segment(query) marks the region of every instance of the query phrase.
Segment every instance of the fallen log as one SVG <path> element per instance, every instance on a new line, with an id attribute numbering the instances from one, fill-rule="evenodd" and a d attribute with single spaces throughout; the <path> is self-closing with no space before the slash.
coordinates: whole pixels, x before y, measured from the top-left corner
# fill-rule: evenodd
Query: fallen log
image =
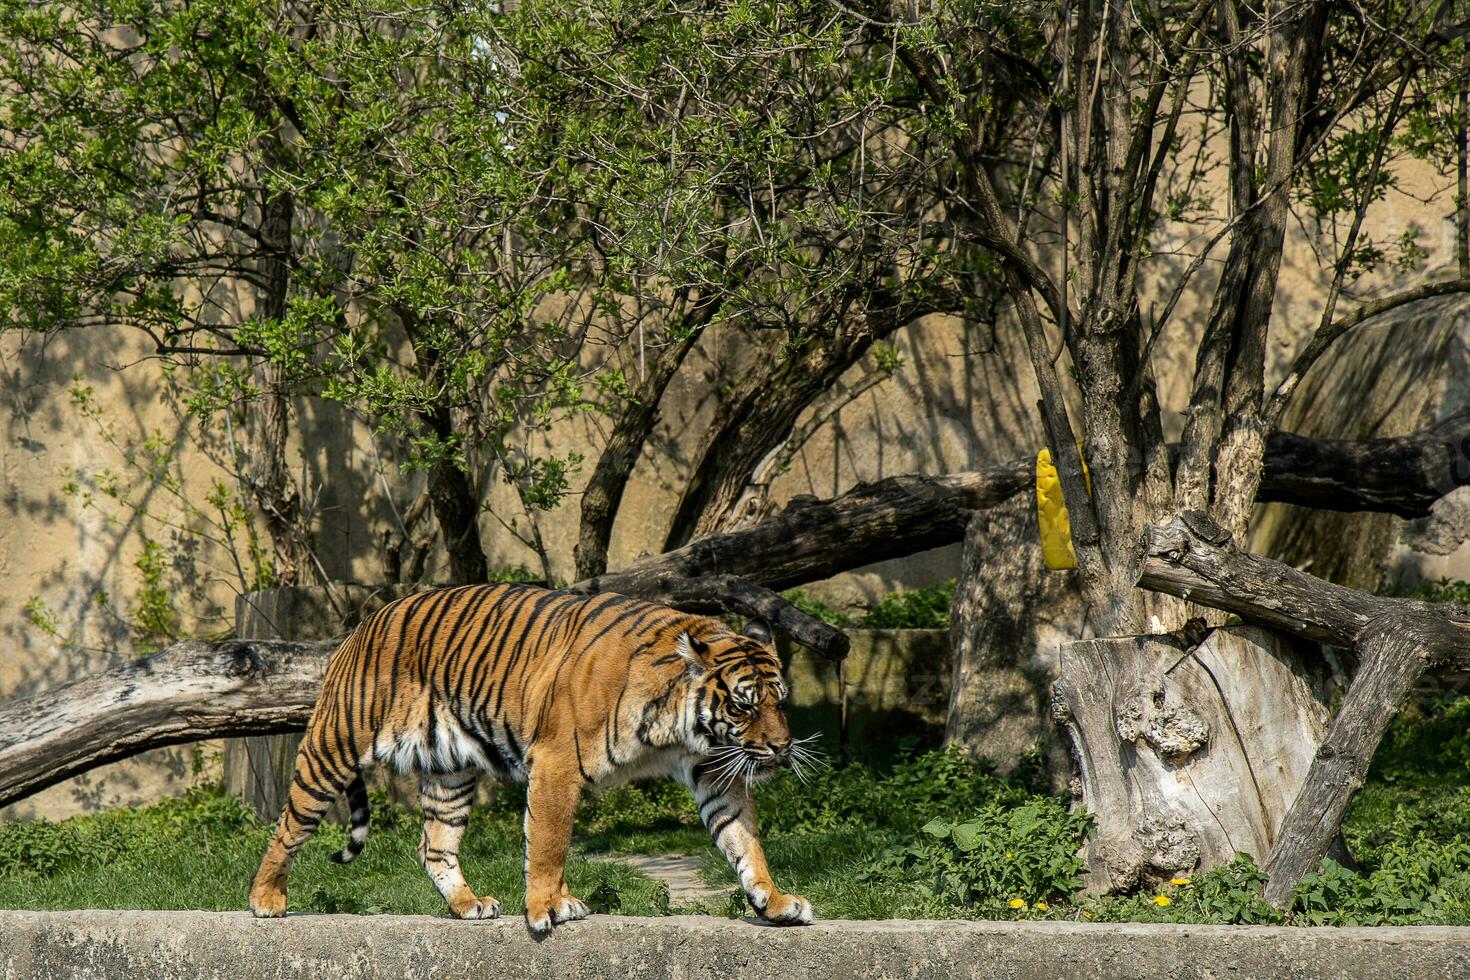
<path id="1" fill-rule="evenodd" d="M 190 640 L 174 644 L 158 654 L 119 664 L 99 673 L 0 708 L 0 807 L 86 771 L 152 749 L 213 738 L 280 734 L 304 730 L 316 700 L 327 662 L 338 641 L 297 642 L 276 640 L 232 639 L 218 642 Z M 634 595 L 701 612 L 732 611 L 767 619 L 774 629 L 830 658 L 840 659 L 847 654 L 848 640 L 843 632 L 804 613 L 771 591 L 728 575 L 693 578 L 664 578 Z"/>
<path id="2" fill-rule="evenodd" d="M 90 768 L 152 748 L 215 737 L 286 732 L 305 726 L 327 645 L 230 641 L 219 644 L 189 642 L 0 709 L 0 806 Z M 900 557 L 961 540 L 971 512 L 1005 501 L 1031 486 L 1033 461 L 1028 457 L 975 471 L 938 477 L 902 476 L 860 485 L 833 499 L 796 498 L 780 513 L 751 527 L 709 537 L 572 586 L 582 592 L 614 591 L 700 607 L 705 605 L 748 612 L 759 607 L 790 635 L 835 657 L 844 652 L 844 636 L 789 608 L 771 593 L 881 560 Z M 1434 500 L 1470 479 L 1470 412 L 1448 419 L 1429 430 L 1396 440 L 1311 440 L 1277 433 L 1268 446 L 1260 498 L 1344 509 L 1381 509 L 1404 516 L 1425 515 Z M 1272 621 L 1269 606 L 1240 614 L 1323 640 L 1329 628 L 1295 613 L 1306 606 L 1280 604 Z M 1208 581 L 1199 579 L 1193 599 L 1211 605 Z M 1169 578 L 1147 579 L 1140 584 L 1168 592 Z M 1310 466 L 1336 475 L 1326 480 L 1312 478 Z M 696 595 L 692 591 L 723 586 L 723 594 Z M 1227 591 L 1210 592 L 1220 603 L 1230 601 Z M 1338 599 L 1347 609 L 1359 600 Z"/>
<path id="3" fill-rule="evenodd" d="M 1268 877 L 1263 896 L 1276 907 L 1285 907 L 1303 876 L 1320 864 L 1337 834 L 1349 801 L 1360 787 L 1385 730 L 1418 677 L 1439 665 L 1470 666 L 1470 609 L 1458 605 L 1370 595 L 1327 582 L 1283 564 L 1236 549 L 1206 514 L 1189 512 L 1143 530 L 1138 585 L 1237 614 L 1243 618 L 1356 652 L 1359 666 L 1313 758 L 1301 788 L 1282 821 L 1262 868 Z"/>
<path id="4" fill-rule="evenodd" d="M 150 749 L 218 737 L 276 733 L 304 729 L 320 688 L 321 680 L 334 643 L 228 640 L 222 642 L 184 641 L 151 656 L 122 663 L 101 672 L 26 699 L 14 701 L 0 709 L 0 807 L 85 771 Z"/>
<path id="5" fill-rule="evenodd" d="M 1385 512 L 1409 519 L 1428 516 L 1435 502 L 1455 488 L 1470 483 L 1470 413 L 1460 412 L 1426 430 L 1399 437 L 1357 439 L 1317 439 L 1279 431 L 1269 437 L 1265 453 L 1263 479 L 1257 498 L 1264 502 L 1284 502 L 1324 510 Z"/>
<path id="6" fill-rule="evenodd" d="M 1034 485 L 1034 458 L 1029 456 L 977 470 L 940 476 L 905 475 L 858 485 L 840 496 L 822 500 L 806 496 L 794 498 L 783 511 L 746 528 L 704 537 L 672 551 L 639 559 L 619 571 L 597 576 L 572 587 L 580 590 L 657 594 L 659 579 L 732 575 L 775 591 L 790 588 L 871 563 L 905 556 L 963 540 L 971 512 L 1000 504 Z M 1278 431 L 1268 441 L 1258 499 L 1332 510 L 1388 512 L 1409 519 L 1428 515 L 1435 501 L 1457 487 L 1470 483 L 1470 411 L 1452 416 L 1429 429 L 1403 437 L 1356 440 L 1315 439 Z"/>
<path id="7" fill-rule="evenodd" d="M 751 526 L 729 532 L 710 535 L 663 554 L 642 558 L 618 571 L 597 576 L 572 587 L 584 591 L 612 591 L 630 594 L 659 594 L 661 579 L 730 575 L 777 591 L 828 577 L 865 564 L 908 555 L 961 540 L 971 512 L 1005 501 L 1032 484 L 1034 460 L 1025 458 L 971 472 L 934 477 L 903 475 L 857 486 L 843 494 L 825 501 L 806 496 L 794 498 L 782 511 Z"/>

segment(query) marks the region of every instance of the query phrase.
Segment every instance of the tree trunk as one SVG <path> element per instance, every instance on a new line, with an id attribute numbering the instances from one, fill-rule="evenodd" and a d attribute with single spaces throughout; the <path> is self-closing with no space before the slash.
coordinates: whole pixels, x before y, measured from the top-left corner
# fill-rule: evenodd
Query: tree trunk
<path id="1" fill-rule="evenodd" d="M 767 376 L 749 384 L 731 403 L 722 406 L 706 440 L 704 452 L 690 477 L 673 518 L 664 546 L 665 551 L 683 546 L 691 540 L 708 533 L 735 502 L 752 473 L 762 460 L 788 437 L 800 413 L 860 356 L 865 347 L 850 356 L 825 357 L 809 356 L 780 365 Z"/>
<path id="2" fill-rule="evenodd" d="M 1360 665 L 1306 776 L 1305 785 L 1284 820 L 1279 836 L 1262 868 L 1269 879 L 1263 895 L 1273 905 L 1285 908 L 1298 881 L 1316 867 L 1342 821 L 1353 794 L 1361 787 L 1378 744 L 1401 704 L 1424 669 L 1423 652 L 1431 646 L 1422 626 L 1412 614 L 1386 616 L 1364 631 L 1359 643 Z"/>
<path id="3" fill-rule="evenodd" d="M 259 393 L 250 405 L 249 426 L 250 452 L 248 466 L 250 488 L 272 544 L 274 583 L 280 585 L 295 585 L 311 577 L 309 570 L 309 545 L 306 530 L 302 525 L 299 495 L 293 486 L 286 460 L 290 410 L 284 370 L 270 360 L 260 360 L 252 368 L 252 381 Z M 264 284 L 258 292 L 256 315 L 263 320 L 279 320 L 285 315 L 289 285 L 289 273 L 294 205 L 292 195 L 283 192 L 270 197 L 263 203 L 261 276 Z"/>
<path id="4" fill-rule="evenodd" d="M 429 471 L 428 491 L 436 520 L 440 527 L 450 564 L 450 579 L 452 583 L 469 584 L 485 582 L 488 578 L 488 564 L 479 534 L 479 500 L 467 474 L 454 460 L 444 459 L 435 463 Z M 454 433 L 447 408 L 434 411 L 429 426 L 441 440 L 448 440 Z"/>
<path id="5" fill-rule="evenodd" d="M 1039 547 L 1035 502 L 1031 494 L 1022 494 L 996 507 L 974 512 L 965 535 L 962 564 L 950 610 L 950 646 L 953 658 L 952 684 L 945 729 L 946 743 L 993 762 L 1003 775 L 1028 762 L 1028 755 L 1040 751 L 1055 789 L 1065 787 L 1070 769 L 1064 741 L 1050 722 L 1050 686 L 1056 675 L 1061 645 L 1087 633 L 1086 611 L 1073 573 L 1046 570 Z"/>
<path id="6" fill-rule="evenodd" d="M 1470 412 L 1460 412 L 1425 430 L 1400 437 L 1369 438 L 1356 440 L 1311 438 L 1285 432 L 1274 432 L 1267 441 L 1265 471 L 1258 500 L 1287 502 L 1319 509 L 1389 513 L 1409 520 L 1429 515 L 1435 502 L 1455 488 L 1470 482 Z"/>
<path id="7" fill-rule="evenodd" d="M 1256 626 L 1215 629 L 1196 647 L 1168 635 L 1085 640 L 1064 646 L 1054 702 L 1055 719 L 1066 726 L 1074 747 L 1083 801 L 1097 821 L 1087 847 L 1091 891 L 1149 889 L 1171 878 L 1224 864 L 1245 852 L 1262 864 L 1276 840 L 1277 830 L 1305 778 L 1330 717 L 1329 677 L 1320 654 Z"/>
<path id="8" fill-rule="evenodd" d="M 613 527 L 629 477 L 648 438 L 659 418 L 659 406 L 664 392 L 699 335 L 699 331 L 692 331 L 683 340 L 673 341 L 655 360 L 646 377 L 626 404 L 613 429 L 584 490 L 580 513 L 579 538 L 574 550 L 577 579 L 584 579 L 603 574 L 607 568 L 607 553 Z"/>
<path id="9" fill-rule="evenodd" d="M 279 588 L 248 593 L 236 599 L 236 637 L 245 640 L 327 641 L 355 627 L 367 615 L 408 590 L 390 587 L 378 589 L 341 583 L 312 588 Z M 279 816 L 287 800 L 300 734 L 291 733 L 244 737 L 226 743 L 223 760 L 223 783 L 227 791 L 242 797 L 262 819 L 270 821 Z"/>
<path id="10" fill-rule="evenodd" d="M 863 312 L 844 316 L 834 337 L 813 339 L 811 348 L 778 363 L 765 375 L 747 382 L 733 400 L 723 405 L 705 441 L 704 450 L 682 496 L 664 545 L 665 552 L 682 546 L 694 539 L 714 532 L 739 499 L 757 466 L 789 438 L 800 415 L 863 357 L 873 345 L 930 310 L 928 306 L 906 306 L 884 288 L 874 286 L 862 297 L 869 306 Z"/>
<path id="11" fill-rule="evenodd" d="M 469 475 L 452 459 L 444 458 L 434 463 L 429 470 L 427 490 L 449 559 L 452 583 L 469 584 L 485 582 L 488 577 L 488 565 L 479 534 L 480 500 Z M 415 357 L 418 375 L 427 383 L 434 379 L 439 368 L 440 354 L 425 339 L 423 325 L 418 315 L 408 307 L 396 307 L 395 311 L 403 325 Z M 450 408 L 441 402 L 432 410 L 421 413 L 422 422 L 443 447 L 454 445 L 457 436 Z"/>

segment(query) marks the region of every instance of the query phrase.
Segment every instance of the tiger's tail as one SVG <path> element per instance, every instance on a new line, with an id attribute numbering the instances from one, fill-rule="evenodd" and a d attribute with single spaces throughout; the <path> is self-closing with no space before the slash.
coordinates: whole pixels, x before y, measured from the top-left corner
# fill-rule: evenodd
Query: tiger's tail
<path id="1" fill-rule="evenodd" d="M 369 832 L 370 806 L 366 788 L 362 775 L 359 771 L 353 778 L 346 790 L 346 796 L 350 811 L 350 836 L 348 844 L 343 850 L 330 855 L 331 860 L 340 864 L 349 864 L 363 851 Z"/>

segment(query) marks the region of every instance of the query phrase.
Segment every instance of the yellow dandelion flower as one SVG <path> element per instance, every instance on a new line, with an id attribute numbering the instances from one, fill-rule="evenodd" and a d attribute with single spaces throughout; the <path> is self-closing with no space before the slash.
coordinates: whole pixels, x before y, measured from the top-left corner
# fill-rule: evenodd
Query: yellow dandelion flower
<path id="1" fill-rule="evenodd" d="M 1038 901 L 1034 906 L 1037 910 L 1043 911 L 1047 911 L 1049 907 L 1047 903 Z"/>
<path id="2" fill-rule="evenodd" d="M 1171 899 L 1165 895 L 1157 895 L 1152 900 L 1153 904 L 1162 907 L 1167 906 L 1171 904 Z"/>
<path id="3" fill-rule="evenodd" d="M 1191 879 L 1180 877 L 1172 878 L 1169 883 L 1176 886 L 1185 886 L 1191 884 Z"/>
<path id="4" fill-rule="evenodd" d="M 1028 904 L 1022 899 L 1018 898 L 1014 898 L 1009 901 L 1009 907 L 1013 909 L 1020 909 L 1025 908 Z"/>
<path id="5" fill-rule="evenodd" d="M 1013 852 L 1007 851 L 1004 856 L 1008 859 L 1013 859 Z"/>

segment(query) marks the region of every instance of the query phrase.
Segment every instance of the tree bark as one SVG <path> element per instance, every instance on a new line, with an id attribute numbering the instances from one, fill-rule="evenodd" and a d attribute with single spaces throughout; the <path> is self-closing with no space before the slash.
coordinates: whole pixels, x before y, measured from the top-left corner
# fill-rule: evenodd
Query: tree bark
<path id="1" fill-rule="evenodd" d="M 132 660 L 92 676 L 6 706 L 0 713 L 0 807 L 80 773 L 152 748 L 220 737 L 285 732 L 304 728 L 317 697 L 333 644 L 230 640 L 216 643 L 191 640 L 176 644 L 153 656 Z"/>
<path id="2" fill-rule="evenodd" d="M 1460 412 L 1425 430 L 1400 437 L 1352 440 L 1310 438 L 1286 432 L 1274 432 L 1267 441 L 1265 467 L 1258 500 L 1286 502 L 1325 510 L 1386 512 L 1409 520 L 1429 515 L 1436 500 L 1470 480 L 1470 413 Z"/>
<path id="3" fill-rule="evenodd" d="M 1328 674 L 1318 653 L 1259 627 L 1229 627 L 1212 631 L 1198 644 L 1170 635 L 1090 639 L 1063 645 L 1059 678 L 1054 687 L 1053 714 L 1071 737 L 1083 801 L 1095 818 L 1095 833 L 1088 839 L 1089 891 L 1151 889 L 1175 877 L 1227 863 L 1243 852 L 1263 863 L 1278 836 L 1277 831 L 1312 764 L 1317 745 L 1326 731 L 1330 712 Z"/>
<path id="4" fill-rule="evenodd" d="M 478 517 L 479 513 L 478 500 L 467 474 L 452 460 L 441 460 L 433 465 L 429 473 L 428 491 L 436 519 L 440 527 L 450 563 L 450 581 L 456 583 L 482 583 L 488 579 L 488 564 L 479 535 Z"/>
<path id="5" fill-rule="evenodd" d="M 1217 525 L 1197 512 L 1187 512 L 1165 524 L 1150 526 L 1143 531 L 1139 585 L 1238 615 L 1247 619 L 1334 646 L 1355 648 L 1363 631 L 1376 619 L 1410 611 L 1430 622 L 1457 622 L 1470 620 L 1470 614 L 1457 605 L 1378 596 L 1339 586 L 1267 558 L 1236 549 Z M 1448 642 L 1465 636 L 1452 630 L 1437 637 L 1436 658 L 1470 669 L 1470 647 Z"/>
<path id="6" fill-rule="evenodd" d="M 1298 882 L 1318 865 L 1338 831 L 1353 794 L 1362 786 L 1375 751 L 1399 707 L 1426 666 L 1424 654 L 1435 642 L 1415 613 L 1399 613 L 1377 619 L 1359 635 L 1359 667 L 1326 736 L 1318 748 L 1302 788 L 1285 817 L 1275 845 L 1261 867 L 1269 879 L 1262 895 L 1274 906 L 1286 907 Z"/>
<path id="7" fill-rule="evenodd" d="M 469 475 L 452 458 L 441 458 L 429 468 L 427 490 L 449 559 L 451 582 L 469 584 L 485 582 L 488 577 L 488 564 L 479 533 L 480 500 Z M 415 311 L 399 305 L 395 310 L 403 326 L 414 354 L 418 374 L 426 383 L 435 380 L 440 364 L 440 353 L 425 339 L 422 321 Z M 441 401 L 431 410 L 420 413 L 421 421 L 443 447 L 453 445 L 457 437 L 452 413 L 448 405 Z"/>
<path id="8" fill-rule="evenodd" d="M 861 312 L 840 311 L 833 336 L 814 339 L 806 351 L 780 361 L 762 376 L 748 381 L 734 398 L 721 409 L 706 438 L 702 455 L 683 493 L 664 544 L 664 551 L 679 548 L 696 538 L 714 532 L 739 499 L 757 466 L 789 437 L 801 413 L 830 388 L 878 342 L 922 316 L 946 306 L 933 298 L 922 297 L 917 301 L 900 300 L 885 286 L 874 284 L 853 301 L 862 305 Z"/>
<path id="9" fill-rule="evenodd" d="M 661 602 L 691 612 L 733 612 L 766 621 L 774 630 L 834 661 L 846 658 L 849 648 L 849 639 L 841 630 L 803 612 L 771 591 L 730 575 L 714 575 L 689 578 L 661 579 L 659 592 L 642 592 L 639 597 Z"/>
<path id="10" fill-rule="evenodd" d="M 659 418 L 659 406 L 664 392 L 700 333 L 694 329 L 682 340 L 673 341 L 654 361 L 646 377 L 629 400 L 614 426 L 584 490 L 581 504 L 578 542 L 574 551 L 577 578 L 584 579 L 599 575 L 607 571 L 607 553 L 613 527 L 629 477 L 648 438 Z"/>
<path id="11" fill-rule="evenodd" d="M 959 540 L 973 509 L 988 507 L 1014 496 L 1030 484 L 1033 463 L 1029 458 L 969 473 L 940 477 L 900 476 L 858 486 L 836 498 L 820 501 L 805 496 L 793 499 L 782 512 L 755 525 L 732 532 L 708 536 L 661 555 L 640 559 L 618 572 L 597 576 L 573 587 L 586 591 L 610 591 L 638 594 L 658 591 L 660 579 L 722 574 L 735 575 L 771 589 L 780 590 L 830 576 L 860 565 L 906 555 Z"/>
<path id="12" fill-rule="evenodd" d="M 1058 653 L 1063 643 L 1088 634 L 1087 616 L 1074 573 L 1046 570 L 1040 551 L 1034 497 L 1022 493 L 997 507 L 975 511 L 965 533 L 961 567 L 951 605 L 949 635 L 952 654 L 952 678 L 945 727 L 945 743 L 990 760 L 1001 774 L 1011 773 L 1038 749 L 1045 758 L 1054 789 L 1065 787 L 1070 771 L 1063 739 L 1050 722 L 1050 685 L 1056 674 Z"/>

